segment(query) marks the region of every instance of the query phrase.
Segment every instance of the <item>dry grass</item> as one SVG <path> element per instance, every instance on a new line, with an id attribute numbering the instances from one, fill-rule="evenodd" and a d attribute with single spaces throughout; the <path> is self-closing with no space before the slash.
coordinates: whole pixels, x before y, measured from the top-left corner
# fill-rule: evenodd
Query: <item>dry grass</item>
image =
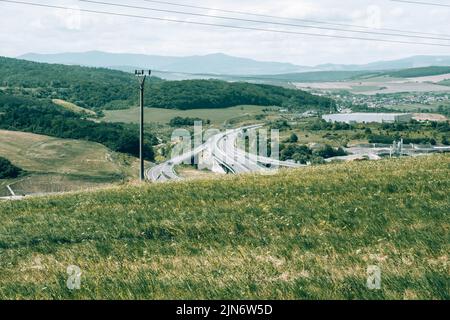
<path id="1" fill-rule="evenodd" d="M 83 108 L 76 105 L 67 101 L 59 99 L 52 99 L 52 102 L 57 105 L 61 106 L 66 109 L 73 112 L 83 114 L 94 116 L 97 114 L 93 111 L 89 109 Z"/>
<path id="2" fill-rule="evenodd" d="M 200 298 L 223 299 L 449 299 L 449 219 L 450 157 L 436 156 L 371 162 L 335 164 L 281 172 L 273 176 L 252 175 L 219 179 L 114 188 L 95 192 L 0 203 L 0 297 L 10 299 L 32 298 L 37 299 L 129 299 L 196 299 Z M 382 290 L 369 290 L 366 286 L 366 270 L 368 265 L 378 265 L 382 272 Z M 77 265 L 82 269 L 81 289 L 73 291 L 66 288 L 67 265 Z"/>

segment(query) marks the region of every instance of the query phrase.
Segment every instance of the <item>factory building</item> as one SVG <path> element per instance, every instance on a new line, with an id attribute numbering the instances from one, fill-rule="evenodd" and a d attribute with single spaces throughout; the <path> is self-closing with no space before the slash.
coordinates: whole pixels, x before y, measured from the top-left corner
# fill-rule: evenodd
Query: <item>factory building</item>
<path id="1" fill-rule="evenodd" d="M 331 114 L 323 115 L 322 118 L 328 122 L 341 122 L 350 124 L 353 123 L 384 123 L 405 122 L 409 122 L 412 118 L 412 114 L 408 113 L 345 113 L 347 114 L 341 113 L 343 114 Z"/>

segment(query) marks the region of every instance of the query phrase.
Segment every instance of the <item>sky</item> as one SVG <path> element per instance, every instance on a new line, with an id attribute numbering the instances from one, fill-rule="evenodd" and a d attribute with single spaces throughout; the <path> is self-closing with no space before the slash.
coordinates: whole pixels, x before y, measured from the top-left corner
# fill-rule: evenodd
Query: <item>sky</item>
<path id="1" fill-rule="evenodd" d="M 364 34 L 338 30 L 326 30 L 293 26 L 286 26 L 190 16 L 177 13 L 162 12 L 89 3 L 76 0 L 22 0 L 29 2 L 69 7 L 73 9 L 42 8 L 0 1 L 0 55 L 14 57 L 30 52 L 41 53 L 82 52 L 92 50 L 176 56 L 202 55 L 220 52 L 231 55 L 265 61 L 289 62 L 300 65 L 315 65 L 327 63 L 359 64 L 382 60 L 390 60 L 416 55 L 450 55 L 450 40 L 445 40 L 396 37 L 384 35 Z M 305 19 L 331 23 L 362 26 L 370 29 L 351 29 L 371 32 L 400 33 L 383 29 L 393 29 L 438 34 L 443 36 L 413 34 L 417 36 L 449 38 L 448 22 L 450 18 L 450 7 L 428 6 L 396 2 L 388 0 L 186 0 L 165 0 L 174 3 L 261 14 L 293 19 Z M 151 17 L 259 28 L 340 36 L 388 39 L 413 42 L 413 44 L 389 43 L 351 39 L 343 39 L 227 28 L 97 14 L 82 12 L 79 8 Z M 208 10 L 178 7 L 159 3 L 151 3 L 144 0 L 97 0 L 104 2 L 144 7 L 276 22 L 333 28 L 350 29 L 345 26 L 336 26 L 281 19 L 234 14 Z M 448 45 L 447 47 L 423 45 L 423 41 Z M 429 2 L 450 4 L 449 0 L 423 0 Z"/>

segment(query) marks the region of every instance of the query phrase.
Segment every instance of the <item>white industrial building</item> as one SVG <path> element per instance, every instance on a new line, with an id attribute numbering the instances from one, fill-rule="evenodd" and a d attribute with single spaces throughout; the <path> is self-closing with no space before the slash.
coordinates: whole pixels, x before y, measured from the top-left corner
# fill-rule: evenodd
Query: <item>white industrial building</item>
<path id="1" fill-rule="evenodd" d="M 412 118 L 412 114 L 408 113 L 342 113 L 338 114 L 331 114 L 323 115 L 322 118 L 328 122 L 332 122 L 355 123 L 380 123 L 409 122 Z"/>

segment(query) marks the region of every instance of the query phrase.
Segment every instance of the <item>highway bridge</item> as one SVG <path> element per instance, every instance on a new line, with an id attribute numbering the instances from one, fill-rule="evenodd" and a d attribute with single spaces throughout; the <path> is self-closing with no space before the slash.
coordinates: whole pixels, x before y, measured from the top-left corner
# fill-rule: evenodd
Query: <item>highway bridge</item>
<path id="1" fill-rule="evenodd" d="M 280 167 L 285 167 L 294 168 L 303 166 L 292 162 L 281 161 L 267 157 L 249 153 L 237 146 L 237 140 L 246 132 L 260 128 L 263 125 L 253 125 L 226 131 L 228 132 L 219 133 L 209 138 L 205 143 L 191 151 L 171 159 L 147 170 L 146 175 L 147 179 L 156 182 L 162 182 L 170 180 L 178 180 L 182 179 L 175 173 L 174 166 L 184 163 L 189 162 L 192 157 L 202 155 L 208 155 L 208 162 L 217 168 L 222 168 L 217 170 L 223 173 L 228 172 L 234 174 L 249 173 L 253 172 L 268 173 L 272 172 Z"/>

